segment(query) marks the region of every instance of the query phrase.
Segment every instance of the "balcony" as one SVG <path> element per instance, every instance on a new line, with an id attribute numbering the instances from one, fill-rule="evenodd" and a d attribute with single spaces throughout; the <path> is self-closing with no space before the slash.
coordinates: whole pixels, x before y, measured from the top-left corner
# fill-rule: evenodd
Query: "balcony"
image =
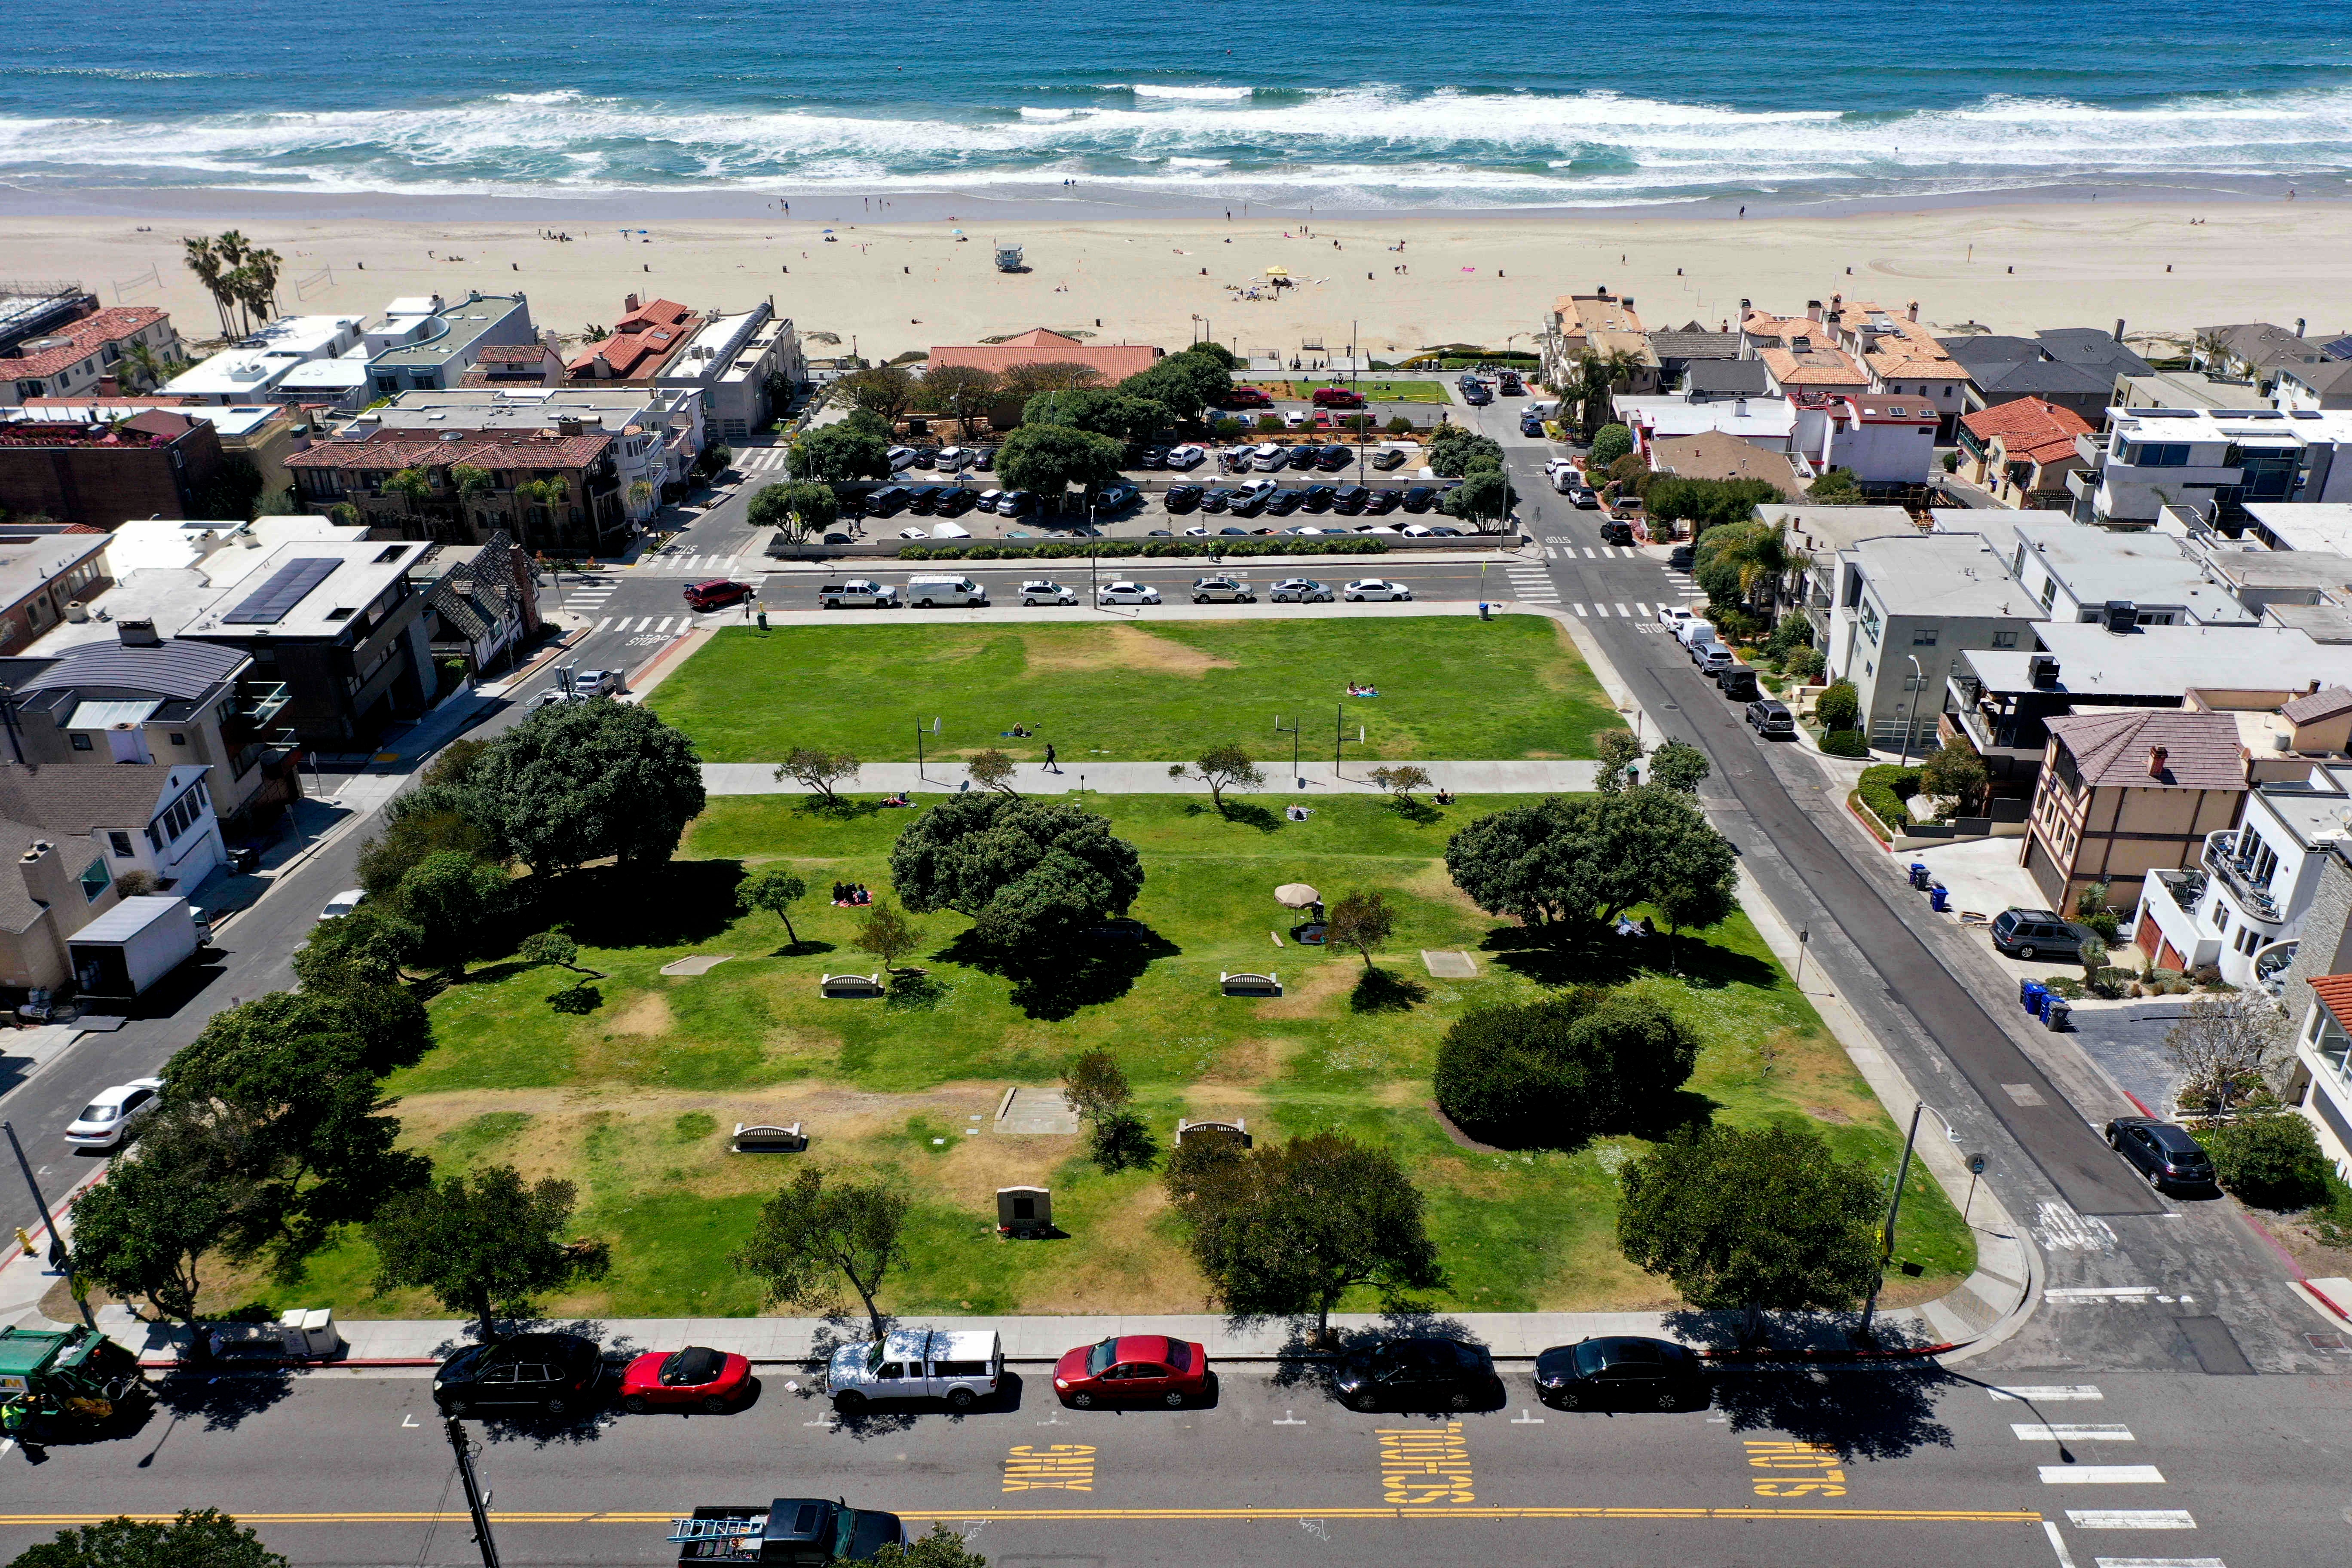
<path id="1" fill-rule="evenodd" d="M 2066 471 L 2064 482 L 2067 492 L 2079 500 L 2089 501 L 2097 487 L 2099 476 L 2095 469 L 2084 468 Z"/>
<path id="2" fill-rule="evenodd" d="M 273 722 L 290 700 L 285 683 L 249 681 L 242 684 L 231 712 L 223 726 L 224 737 L 234 744 L 269 733 Z"/>
<path id="3" fill-rule="evenodd" d="M 2250 868 L 2234 857 L 2238 832 L 2225 829 L 2207 836 L 2201 861 L 2207 870 L 2220 879 L 2236 902 L 2252 918 L 2267 923 L 2276 923 L 2282 917 L 2267 881 L 2257 883 L 2252 879 Z"/>

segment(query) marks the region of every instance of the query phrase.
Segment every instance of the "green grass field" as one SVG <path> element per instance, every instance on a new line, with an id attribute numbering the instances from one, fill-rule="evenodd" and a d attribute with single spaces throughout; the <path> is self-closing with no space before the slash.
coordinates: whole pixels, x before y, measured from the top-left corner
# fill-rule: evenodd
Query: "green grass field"
<path id="1" fill-rule="evenodd" d="M 1450 400 L 1442 383 L 1436 381 L 1382 377 L 1359 378 L 1349 384 L 1370 403 L 1447 404 Z M 1299 400 L 1310 399 L 1315 389 L 1333 383 L 1327 381 L 1246 380 L 1235 384 L 1261 387 L 1276 399 Z"/>
<path id="2" fill-rule="evenodd" d="M 1066 768 L 1087 761 L 1191 757 L 1206 745 L 1237 738 L 1263 760 L 1289 759 L 1292 742 L 1273 725 L 1303 722 L 1306 755 L 1328 757 L 1336 710 L 1344 706 L 1349 758 L 1466 760 L 1591 757 L 1593 732 L 1622 722 L 1557 622 L 1521 615 L 1484 622 L 1466 616 L 1230 622 L 1087 620 L 1069 625 L 824 625 L 725 629 L 646 697 L 647 705 L 691 736 L 706 762 L 781 761 L 795 745 L 845 749 L 868 761 L 914 761 L 916 722 L 940 721 L 925 754 L 954 759 L 995 746 L 1020 760 L 1039 760 L 1051 741 Z M 1379 700 L 1347 700 L 1350 680 L 1376 685 Z M 1028 741 L 1003 736 L 1017 721 L 1041 732 Z"/>
<path id="3" fill-rule="evenodd" d="M 488 963 L 432 1002 L 438 1047 L 391 1082 L 407 1142 L 450 1171 L 499 1161 L 580 1184 L 578 1232 L 611 1241 L 614 1272 L 603 1285 L 545 1304 L 550 1312 L 646 1316 L 751 1314 L 758 1298 L 723 1261 L 797 1159 L 893 1168 L 918 1205 L 908 1266 L 884 1293 L 895 1311 L 1094 1312 L 1205 1310 L 1203 1292 L 1152 1173 L 1097 1173 L 1072 1140 L 983 1132 L 1007 1084 L 1050 1085 L 1070 1055 L 1100 1045 L 1118 1056 L 1163 1145 L 1178 1115 L 1243 1117 L 1260 1138 L 1338 1127 L 1395 1150 L 1423 1189 L 1449 1280 L 1432 1303 L 1451 1310 L 1634 1309 L 1665 1304 L 1670 1289 L 1625 1265 L 1614 1247 L 1615 1172 L 1642 1143 L 1616 1136 L 1572 1152 L 1486 1153 L 1456 1145 L 1429 1110 L 1429 1073 L 1438 1037 L 1466 1006 L 1570 983 L 1627 983 L 1664 997 L 1707 1041 L 1692 1088 L 1725 1120 L 1817 1126 L 1842 1153 L 1892 1171 L 1900 1137 L 1743 916 L 1681 942 L 1675 967 L 1656 942 L 1563 957 L 1475 910 L 1451 887 L 1439 858 L 1450 833 L 1511 798 L 1469 799 L 1414 820 L 1372 799 L 1329 802 L 1306 823 L 1227 821 L 1189 798 L 1121 796 L 1092 801 L 1140 848 L 1150 881 L 1133 911 L 1161 941 L 1130 975 L 1071 979 L 1064 994 L 1021 989 L 956 943 L 961 917 L 926 916 L 920 963 L 940 988 L 929 1005 L 819 1000 L 820 974 L 876 966 L 848 948 L 855 915 L 823 901 L 836 879 L 887 888 L 887 849 L 914 814 L 818 815 L 792 796 L 719 799 L 659 885 L 627 889 L 593 870 L 562 891 L 603 1004 L 585 1017 L 554 1013 L 546 999 L 570 979 L 555 970 Z M 1410 1011 L 1359 1013 L 1349 1004 L 1360 960 L 1274 941 L 1294 917 L 1271 900 L 1275 885 L 1303 879 L 1331 898 L 1355 886 L 1387 889 L 1402 914 L 1384 967 L 1423 989 Z M 225 1305 L 259 1295 L 277 1306 L 331 1304 L 346 1317 L 441 1315 L 420 1296 L 371 1296 L 372 1252 L 348 1236 L 295 1284 L 227 1277 L 215 1292 Z M 1896 1254 L 1927 1272 L 1890 1280 L 1890 1303 L 1937 1294 L 1973 1265 L 1968 1231 L 1923 1173 L 1916 1173 Z M 745 863 L 793 864 L 819 890 L 797 916 L 797 951 L 772 915 L 733 916 L 727 891 Z M 992 1235 L 994 1189 L 1024 1182 L 1050 1184 L 1066 1241 L 1008 1245 Z M 806 1157 L 737 1156 L 724 1152 L 734 1122 L 803 1121 L 814 1141 Z M 1288 994 L 1261 1001 L 1222 996 L 1219 972 L 1276 970 Z M 1419 959 L 1423 948 L 1471 952 L 1475 980 L 1432 980 Z M 688 952 L 734 956 L 700 978 L 663 977 L 659 967 Z"/>

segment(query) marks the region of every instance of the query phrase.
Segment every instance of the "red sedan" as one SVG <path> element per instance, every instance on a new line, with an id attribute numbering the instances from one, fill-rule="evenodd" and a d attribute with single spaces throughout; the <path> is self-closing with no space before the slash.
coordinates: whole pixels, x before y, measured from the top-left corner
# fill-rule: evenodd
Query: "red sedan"
<path id="1" fill-rule="evenodd" d="M 745 1357 L 701 1347 L 689 1347 L 672 1352 L 649 1352 L 634 1359 L 625 1369 L 620 1398 L 625 1410 L 640 1414 L 657 1409 L 698 1409 L 713 1414 L 725 1413 L 741 1402 L 752 1385 L 750 1363 Z"/>
<path id="2" fill-rule="evenodd" d="M 1213 1383 L 1205 1347 L 1175 1339 L 1152 1335 L 1117 1336 L 1066 1352 L 1055 1367 L 1054 1386 L 1064 1404 L 1084 1409 L 1109 1402 L 1147 1401 L 1181 1408 L 1190 1399 L 1206 1398 Z"/>

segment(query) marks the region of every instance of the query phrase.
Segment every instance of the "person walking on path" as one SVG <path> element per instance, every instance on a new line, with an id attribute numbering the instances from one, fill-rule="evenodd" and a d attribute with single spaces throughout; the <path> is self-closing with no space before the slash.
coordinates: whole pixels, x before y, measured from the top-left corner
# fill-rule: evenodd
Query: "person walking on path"
<path id="1" fill-rule="evenodd" d="M 1048 773 L 1058 773 L 1062 771 L 1057 766 L 1055 747 L 1050 742 L 1046 749 L 1045 768 Z"/>

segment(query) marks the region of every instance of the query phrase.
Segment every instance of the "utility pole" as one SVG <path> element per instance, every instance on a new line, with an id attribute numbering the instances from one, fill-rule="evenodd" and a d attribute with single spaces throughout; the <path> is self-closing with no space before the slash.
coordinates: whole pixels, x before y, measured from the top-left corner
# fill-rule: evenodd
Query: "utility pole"
<path id="1" fill-rule="evenodd" d="M 1334 772 L 1336 783 L 1339 776 L 1344 742 L 1344 705 L 1339 705 L 1335 710 Z"/>
<path id="2" fill-rule="evenodd" d="M 472 1450 L 465 1433 L 461 1419 L 454 1415 L 445 1418 L 445 1427 L 456 1458 L 456 1462 L 475 1528 L 474 1540 L 478 1546 L 484 1568 L 500 1568 L 500 1561 L 493 1540 L 488 1515 L 488 1496 L 480 1489 L 472 1462 Z"/>
<path id="3" fill-rule="evenodd" d="M 1885 1263 L 1891 1258 L 1897 1216 L 1922 1112 L 1925 1109 L 1923 1100 L 1915 1104 L 1881 1238 L 1881 1257 L 1857 1338 L 1865 1342 L 1871 1342 L 1877 1299 L 1883 1286 Z"/>
<path id="4" fill-rule="evenodd" d="M 0 1131 L 5 1132 L 33 1198 L 43 1226 L 49 1235 L 49 1258 L 64 1274 L 87 1325 L 94 1330 L 96 1326 L 74 1275 L 70 1255 L 52 1218 L 49 1208 L 35 1177 L 11 1122 L 0 1120 Z"/>

